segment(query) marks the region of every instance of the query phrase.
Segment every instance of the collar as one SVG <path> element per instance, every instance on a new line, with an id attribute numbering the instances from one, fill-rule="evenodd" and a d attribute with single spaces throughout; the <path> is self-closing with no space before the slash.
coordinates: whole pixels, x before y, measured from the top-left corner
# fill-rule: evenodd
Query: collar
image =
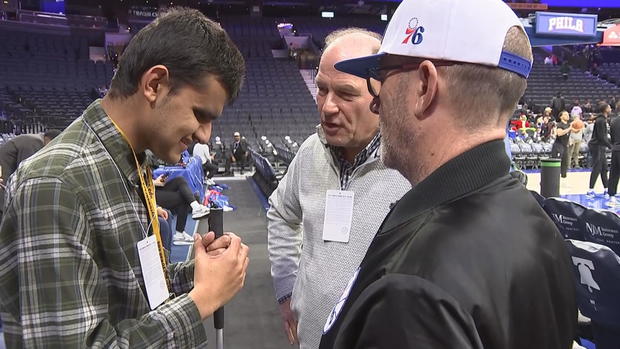
<path id="1" fill-rule="evenodd" d="M 135 185 L 139 185 L 138 171 L 137 171 L 131 148 L 114 125 L 109 117 L 105 112 L 101 105 L 101 99 L 97 99 L 87 107 L 83 115 L 84 121 L 90 126 L 120 170 L 128 180 Z M 140 164 L 144 163 L 145 156 L 144 152 L 137 155 Z"/>
<path id="2" fill-rule="evenodd" d="M 420 183 L 416 185 L 398 201 L 386 219 L 380 231 L 387 231 L 409 220 L 421 212 L 439 205 L 462 197 L 500 178 L 509 174 L 510 162 L 506 154 L 503 140 L 494 140 L 475 147 L 450 160 L 436 170 Z"/>
<path id="3" fill-rule="evenodd" d="M 367 162 L 369 160 L 379 158 L 381 142 L 381 134 L 379 130 L 366 147 L 355 156 L 353 163 L 349 164 L 350 166 L 357 167 L 362 164 Z M 329 151 L 335 163 L 335 164 L 340 164 L 347 161 L 342 158 L 342 148 L 330 145 L 327 142 L 324 131 L 320 124 L 316 126 L 317 135 L 320 141 Z"/>

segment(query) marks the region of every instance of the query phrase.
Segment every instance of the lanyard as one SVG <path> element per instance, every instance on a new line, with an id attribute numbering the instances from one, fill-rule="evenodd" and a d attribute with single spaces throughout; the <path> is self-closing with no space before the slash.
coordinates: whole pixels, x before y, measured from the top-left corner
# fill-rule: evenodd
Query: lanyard
<path id="1" fill-rule="evenodd" d="M 156 238 L 159 252 L 160 259 L 169 291 L 171 286 L 171 284 L 167 270 L 167 264 L 161 236 L 158 218 L 154 184 L 152 178 L 152 174 L 151 169 L 147 167 L 144 174 L 143 169 L 138 160 L 132 145 L 123 131 L 115 122 L 111 117 L 110 120 L 126 142 L 128 143 L 135 161 L 141 188 L 144 196 L 147 209 L 153 232 Z"/>

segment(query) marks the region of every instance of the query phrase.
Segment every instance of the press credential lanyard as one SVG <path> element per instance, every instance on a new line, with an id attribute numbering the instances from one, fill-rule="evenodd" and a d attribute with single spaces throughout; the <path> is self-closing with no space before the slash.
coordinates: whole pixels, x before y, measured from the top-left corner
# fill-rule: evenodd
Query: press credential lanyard
<path id="1" fill-rule="evenodd" d="M 132 154 L 134 158 L 142 190 L 151 222 L 152 229 L 156 240 L 161 264 L 164 273 L 168 294 L 171 286 L 167 270 L 167 265 L 160 231 L 159 222 L 157 216 L 157 208 L 155 196 L 155 190 L 152 178 L 152 173 L 149 167 L 146 168 L 146 176 L 149 180 L 145 180 L 142 169 L 134 150 L 129 140 L 121 128 L 120 128 L 111 117 L 110 120 L 130 147 Z M 151 308 L 155 308 L 157 306 L 151 303 Z M 144 271 L 145 266 L 143 266 L 143 275 Z M 141 245 L 139 244 L 138 248 L 140 249 Z"/>

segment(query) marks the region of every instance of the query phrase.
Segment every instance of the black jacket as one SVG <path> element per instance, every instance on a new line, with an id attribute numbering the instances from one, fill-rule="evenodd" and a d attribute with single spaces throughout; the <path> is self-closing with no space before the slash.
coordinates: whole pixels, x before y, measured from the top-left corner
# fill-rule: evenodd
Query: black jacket
<path id="1" fill-rule="evenodd" d="M 10 177 L 17 169 L 20 163 L 34 154 L 44 146 L 44 141 L 42 135 L 30 134 L 22 134 L 24 135 L 19 135 L 9 140 L 0 147 L 0 166 L 2 170 L 1 178 L 3 178 L 5 185 Z M 0 187 L 0 211 L 2 211 L 4 206 L 5 189 Z"/>
<path id="2" fill-rule="evenodd" d="M 612 147 L 612 151 L 620 151 L 620 113 L 619 113 L 611 118 L 610 127 L 610 132 Z"/>
<path id="3" fill-rule="evenodd" d="M 596 119 L 594 125 L 592 137 L 589 143 L 589 146 L 605 146 L 609 148 L 612 148 L 608 135 L 608 128 L 607 121 L 606 117 L 601 113 Z"/>
<path id="4" fill-rule="evenodd" d="M 236 148 L 235 147 L 235 142 L 232 143 L 230 147 L 232 154 L 236 157 L 241 158 L 245 158 L 248 154 L 248 150 L 249 148 L 247 142 L 243 139 L 242 138 Z"/>
<path id="5" fill-rule="evenodd" d="M 575 299 L 575 283 L 569 258 L 562 237 L 554 224 L 526 189 L 508 174 L 509 164 L 502 141 L 493 141 L 477 147 L 449 161 L 404 196 L 387 216 L 372 243 L 349 292 L 330 315 L 320 348 L 354 349 L 358 348 L 415 349 L 519 349 L 526 348 L 549 349 L 569 349 L 575 334 L 577 310 Z"/>

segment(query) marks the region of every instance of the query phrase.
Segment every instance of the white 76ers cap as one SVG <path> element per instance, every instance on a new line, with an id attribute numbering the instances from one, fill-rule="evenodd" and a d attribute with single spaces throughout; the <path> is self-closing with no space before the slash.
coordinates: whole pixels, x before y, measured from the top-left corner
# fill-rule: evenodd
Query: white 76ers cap
<path id="1" fill-rule="evenodd" d="M 513 26 L 523 27 L 516 15 L 502 0 L 403 0 L 397 9 L 388 25 L 378 54 L 339 62 L 334 66 L 338 70 L 364 78 L 375 77 L 382 57 L 388 54 L 478 64 L 502 68 L 527 78 L 531 69 L 531 64 L 528 59 L 502 50 L 507 32 Z"/>

